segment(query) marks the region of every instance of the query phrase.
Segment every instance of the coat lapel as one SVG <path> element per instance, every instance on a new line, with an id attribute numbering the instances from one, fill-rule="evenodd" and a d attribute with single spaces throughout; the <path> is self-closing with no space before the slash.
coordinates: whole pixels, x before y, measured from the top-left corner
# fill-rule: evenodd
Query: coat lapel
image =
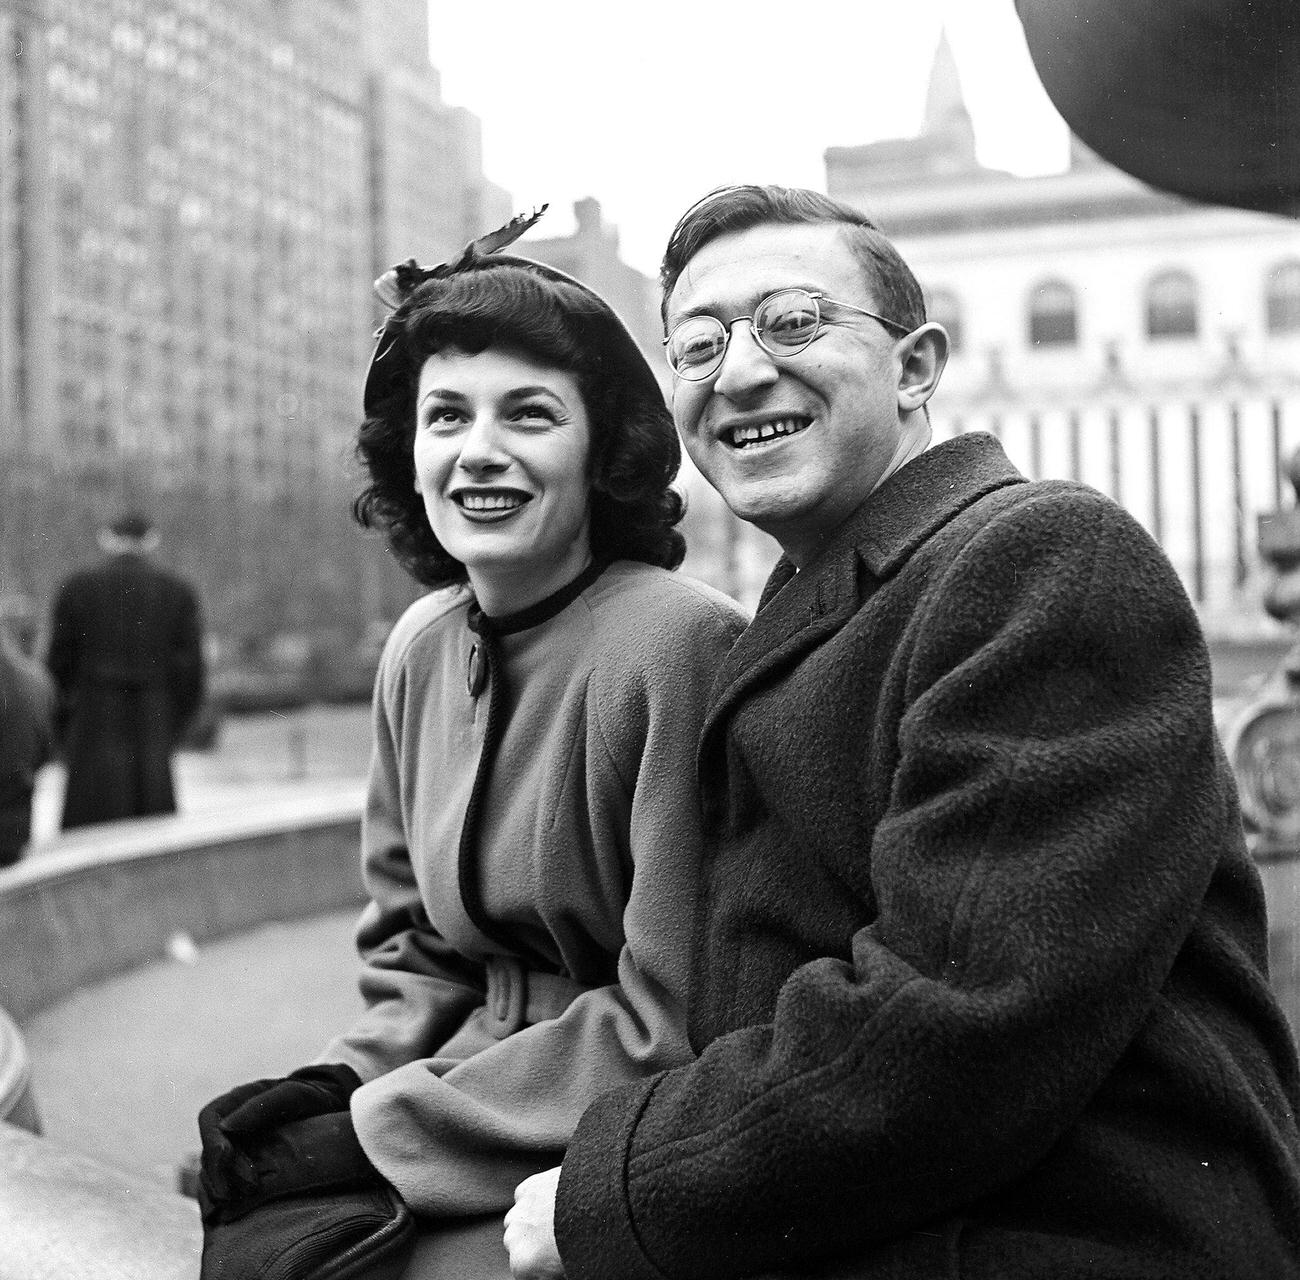
<path id="1" fill-rule="evenodd" d="M 783 556 L 769 580 L 758 613 L 730 651 L 719 674 L 704 724 L 702 746 L 745 693 L 777 670 L 790 665 L 841 628 L 860 607 L 863 595 L 892 575 L 931 534 L 967 506 L 991 490 L 1026 480 L 1010 463 L 997 440 L 984 433 L 970 433 L 939 444 L 906 465 L 875 492 L 841 528 L 815 560 L 796 574 Z"/>

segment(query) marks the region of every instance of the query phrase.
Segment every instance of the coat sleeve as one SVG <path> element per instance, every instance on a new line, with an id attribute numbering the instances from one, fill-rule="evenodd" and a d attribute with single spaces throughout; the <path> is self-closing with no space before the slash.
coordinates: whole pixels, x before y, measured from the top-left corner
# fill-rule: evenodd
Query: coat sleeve
<path id="1" fill-rule="evenodd" d="M 168 653 L 169 690 L 177 726 L 183 728 L 198 710 L 204 695 L 206 674 L 204 657 L 201 612 L 197 597 L 186 583 L 177 583 L 175 620 Z"/>
<path id="2" fill-rule="evenodd" d="M 79 660 L 81 626 L 77 618 L 76 591 L 71 582 L 65 582 L 58 590 L 51 613 L 50 630 L 44 662 L 54 683 L 56 695 L 55 721 L 57 734 L 61 736 L 69 719 Z"/>
<path id="3" fill-rule="evenodd" d="M 369 899 L 357 926 L 356 941 L 362 964 L 359 984 L 366 1011 L 347 1031 L 327 1045 L 316 1061 L 348 1063 L 367 1081 L 428 1055 L 448 1039 L 483 998 L 485 983 L 483 966 L 460 954 L 437 933 L 424 908 L 408 846 L 400 794 L 396 716 L 400 714 L 404 676 L 392 637 L 381 658 L 372 709 L 373 747 L 362 827 L 362 876 Z"/>
<path id="4" fill-rule="evenodd" d="M 700 842 L 694 762 L 703 710 L 714 673 L 742 625 L 738 614 L 709 605 L 690 626 L 666 624 L 641 628 L 638 640 L 650 646 L 592 674 L 586 734 L 587 778 L 570 793 L 579 808 L 586 803 L 580 787 L 619 787 L 629 795 L 627 844 L 631 857 L 630 889 L 622 910 L 616 981 L 584 990 L 558 1017 L 538 1022 L 487 1046 L 441 1075 L 419 1061 L 394 1071 L 359 1090 L 352 1108 L 359 1136 L 370 1158 L 418 1213 L 443 1216 L 506 1211 L 521 1179 L 558 1163 L 582 1111 L 605 1089 L 644 1077 L 688 1059 L 684 1002 Z"/>
<path id="5" fill-rule="evenodd" d="M 1240 834 L 1212 718 L 1208 662 L 1193 613 L 1168 564 L 1136 523 L 1099 497 L 1032 500 L 982 528 L 931 581 L 902 655 L 908 677 L 894 745 L 864 733 L 874 750 L 898 751 L 890 803 L 864 856 L 876 905 L 845 957 L 816 959 L 793 971 L 780 992 L 771 1022 L 720 1036 L 690 1065 L 600 1099 L 585 1116 L 566 1157 L 557 1200 L 557 1234 L 569 1279 L 739 1276 L 798 1267 L 920 1227 L 1024 1175 L 1054 1144 L 1099 1089 L 1153 1007 L 1206 891 L 1219 853 Z M 868 772 L 864 761 L 845 763 L 846 776 Z"/>

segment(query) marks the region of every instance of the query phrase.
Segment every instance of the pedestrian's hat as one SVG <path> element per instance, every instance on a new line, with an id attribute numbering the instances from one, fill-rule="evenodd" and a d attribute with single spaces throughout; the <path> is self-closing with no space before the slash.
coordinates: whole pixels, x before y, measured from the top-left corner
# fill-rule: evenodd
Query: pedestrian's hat
<path id="1" fill-rule="evenodd" d="M 119 514 L 111 520 L 108 526 L 109 531 L 117 537 L 139 541 L 147 538 L 155 530 L 152 521 L 138 511 L 126 511 Z"/>

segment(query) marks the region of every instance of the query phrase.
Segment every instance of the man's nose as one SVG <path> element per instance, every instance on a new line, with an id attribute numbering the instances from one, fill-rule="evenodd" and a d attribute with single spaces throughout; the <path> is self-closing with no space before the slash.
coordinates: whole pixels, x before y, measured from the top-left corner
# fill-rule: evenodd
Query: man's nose
<path id="1" fill-rule="evenodd" d="M 742 401 L 773 384 L 779 375 L 773 357 L 759 345 L 753 330 L 752 322 L 746 319 L 738 319 L 732 323 L 730 338 L 714 383 L 714 392 L 732 400 Z"/>

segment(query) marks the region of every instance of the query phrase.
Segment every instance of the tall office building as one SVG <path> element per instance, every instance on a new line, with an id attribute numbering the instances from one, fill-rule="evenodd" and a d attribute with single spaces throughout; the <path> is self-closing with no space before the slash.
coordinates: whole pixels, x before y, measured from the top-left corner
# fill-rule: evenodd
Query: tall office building
<path id="1" fill-rule="evenodd" d="M 49 222 L 49 177 L 44 157 L 47 149 L 46 69 L 42 16 L 37 0 L 0 0 L 0 401 L 4 414 L 2 441 L 23 442 L 47 414 L 50 356 L 49 309 L 44 303 L 48 259 L 48 237 L 40 232 Z M 24 477 L 10 474 L 10 485 L 22 484 Z"/>
<path id="2" fill-rule="evenodd" d="M 358 486 L 350 456 L 376 311 L 370 287 L 378 263 L 452 244 L 484 204 L 507 202 L 482 176 L 474 117 L 442 105 L 428 57 L 424 0 L 0 0 L 0 381 L 6 501 L 0 514 L 0 590 L 47 599 L 55 577 L 92 552 L 95 524 L 125 502 L 149 507 L 163 528 L 165 556 L 200 582 L 215 631 L 232 641 L 319 625 L 323 617 L 353 630 L 400 607 L 405 581 L 350 521 L 348 502 Z M 418 99 L 424 112 L 392 109 L 399 90 Z"/>
<path id="3" fill-rule="evenodd" d="M 413 257 L 425 265 L 446 260 L 472 238 L 505 222 L 513 214 L 509 194 L 485 178 L 482 168 L 481 124 L 470 111 L 443 102 L 439 71 L 431 64 L 427 0 L 365 0 L 370 134 L 372 263 L 376 275 L 392 264 Z"/>

